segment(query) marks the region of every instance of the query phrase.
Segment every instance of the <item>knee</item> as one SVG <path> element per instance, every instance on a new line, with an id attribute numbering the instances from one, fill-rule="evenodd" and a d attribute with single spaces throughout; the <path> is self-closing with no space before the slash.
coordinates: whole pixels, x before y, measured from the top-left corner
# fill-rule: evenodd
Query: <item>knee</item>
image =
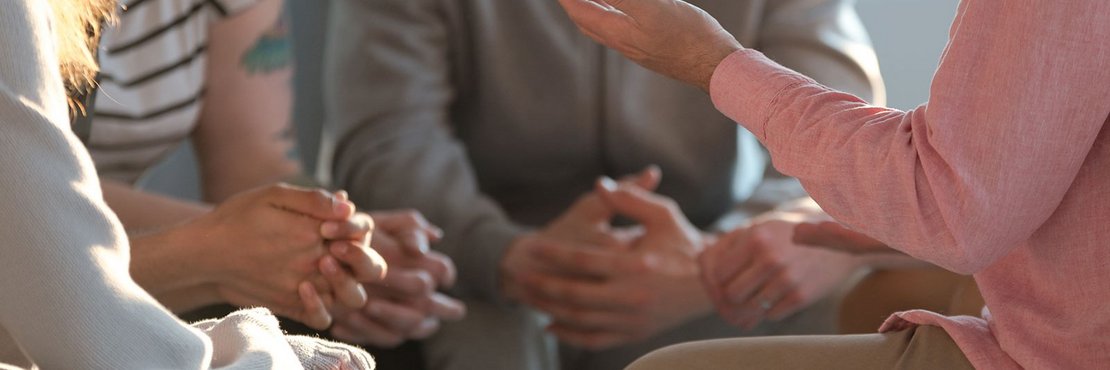
<path id="1" fill-rule="evenodd" d="M 686 343 L 669 346 L 651 352 L 638 359 L 628 366 L 625 370 L 654 370 L 695 369 L 694 364 L 700 361 L 691 361 L 702 356 L 698 354 L 703 354 L 704 350 L 703 346 L 696 342 L 693 343 Z"/>

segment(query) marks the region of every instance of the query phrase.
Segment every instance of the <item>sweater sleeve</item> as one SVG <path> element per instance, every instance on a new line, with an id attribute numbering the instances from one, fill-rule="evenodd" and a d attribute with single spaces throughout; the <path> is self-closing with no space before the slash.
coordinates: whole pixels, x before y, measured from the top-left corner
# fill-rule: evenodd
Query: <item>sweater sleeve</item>
<path id="1" fill-rule="evenodd" d="M 68 128 L 67 108 L 50 26 L 50 6 L 42 0 L 0 0 L 0 48 L 7 51 L 0 61 L 0 207 L 5 215 L 0 223 L 0 321 L 0 346 L 17 348 L 0 348 L 0 354 L 7 356 L 21 352 L 25 359 L 13 359 L 26 367 L 26 358 L 42 369 L 200 369 L 218 366 L 230 368 L 302 368 L 295 352 L 285 340 L 273 316 L 266 313 L 248 313 L 238 335 L 211 336 L 176 319 L 128 276 L 129 250 L 123 229 L 104 203 L 90 158 Z M 243 320 L 230 320 L 229 325 Z"/>
<path id="2" fill-rule="evenodd" d="M 1104 65 L 1110 54 L 1110 3 L 1094 1 L 1037 2 L 1033 1 L 965 0 L 961 6 L 926 106 L 907 112 L 871 106 L 851 95 L 830 90 L 749 50 L 738 51 L 717 68 L 710 91 L 719 109 L 751 130 L 769 148 L 776 168 L 799 179 L 825 210 L 841 221 L 914 256 L 961 273 L 973 273 L 987 267 L 1025 241 L 1050 217 L 1068 190 L 1110 113 L 1110 70 Z"/>

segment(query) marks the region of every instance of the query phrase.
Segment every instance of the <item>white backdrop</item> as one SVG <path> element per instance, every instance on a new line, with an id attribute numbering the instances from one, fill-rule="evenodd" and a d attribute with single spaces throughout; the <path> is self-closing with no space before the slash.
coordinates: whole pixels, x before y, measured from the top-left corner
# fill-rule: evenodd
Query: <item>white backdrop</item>
<path id="1" fill-rule="evenodd" d="M 877 52 L 887 87 L 889 106 L 901 109 L 913 108 L 927 100 L 929 83 L 946 40 L 948 27 L 953 17 L 958 0 L 857 0 L 860 15 L 869 30 Z M 307 166 L 311 169 L 315 163 L 318 132 L 315 128 L 322 121 L 323 113 L 319 96 L 320 59 L 323 43 L 323 23 L 325 19 L 327 0 L 288 0 L 288 8 L 296 34 L 296 45 L 298 75 L 296 79 L 297 95 L 295 119 L 299 127 L 299 140 Z M 191 151 L 184 147 L 148 177 L 145 186 L 153 190 L 191 199 L 197 199 L 196 174 L 193 168 Z"/>

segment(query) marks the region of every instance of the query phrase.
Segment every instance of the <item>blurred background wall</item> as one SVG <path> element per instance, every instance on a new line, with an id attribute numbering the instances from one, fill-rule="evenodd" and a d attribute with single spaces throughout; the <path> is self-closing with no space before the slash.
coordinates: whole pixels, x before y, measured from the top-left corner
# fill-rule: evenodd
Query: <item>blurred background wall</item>
<path id="1" fill-rule="evenodd" d="M 901 109 L 911 109 L 927 100 L 929 83 L 946 40 L 948 27 L 954 15 L 958 0 L 856 0 L 860 15 L 871 34 L 881 65 L 887 88 L 889 106 Z M 287 0 L 287 9 L 294 29 L 297 72 L 295 83 L 297 94 L 294 118 L 298 126 L 298 138 L 307 169 L 311 171 L 315 166 L 319 133 L 317 129 L 324 116 L 320 95 L 321 58 L 323 53 L 327 0 Z M 197 178 L 193 163 L 191 147 L 185 146 L 179 150 L 163 165 L 153 171 L 142 184 L 149 189 L 190 199 L 198 199 Z"/>

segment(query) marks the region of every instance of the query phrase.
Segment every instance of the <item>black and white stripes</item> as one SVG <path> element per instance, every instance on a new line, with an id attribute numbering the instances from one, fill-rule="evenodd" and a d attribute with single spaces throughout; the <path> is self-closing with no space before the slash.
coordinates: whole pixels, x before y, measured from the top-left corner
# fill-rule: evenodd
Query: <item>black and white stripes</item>
<path id="1" fill-rule="evenodd" d="M 105 34 L 100 54 L 101 69 L 100 84 L 88 146 L 102 175 L 123 181 L 133 182 L 189 136 L 195 127 L 203 104 L 209 30 L 211 23 L 249 7 L 258 0 L 132 0 L 125 3 L 120 22 Z"/>

